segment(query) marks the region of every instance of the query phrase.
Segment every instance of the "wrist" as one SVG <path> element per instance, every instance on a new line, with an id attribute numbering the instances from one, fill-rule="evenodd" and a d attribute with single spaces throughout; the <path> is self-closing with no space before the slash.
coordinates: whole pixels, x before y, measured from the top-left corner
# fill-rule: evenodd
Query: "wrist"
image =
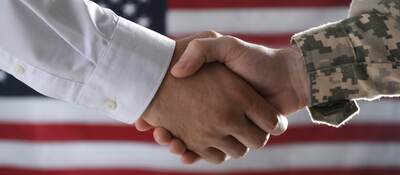
<path id="1" fill-rule="evenodd" d="M 301 52 L 297 47 L 296 45 L 291 45 L 290 47 L 282 49 L 279 51 L 282 59 L 284 60 L 286 65 L 287 65 L 289 77 L 290 77 L 290 85 L 293 89 L 296 95 L 298 100 L 299 108 L 303 108 L 310 104 L 310 95 L 309 82 L 306 70 L 304 58 Z"/>

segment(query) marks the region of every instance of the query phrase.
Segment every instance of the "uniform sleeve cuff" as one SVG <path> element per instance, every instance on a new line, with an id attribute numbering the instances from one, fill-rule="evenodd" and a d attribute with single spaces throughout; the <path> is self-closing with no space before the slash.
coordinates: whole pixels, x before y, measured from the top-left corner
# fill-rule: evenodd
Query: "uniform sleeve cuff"
<path id="1" fill-rule="evenodd" d="M 292 37 L 292 43 L 296 44 L 301 51 L 305 61 L 305 65 L 309 80 L 309 90 L 310 94 L 308 108 L 310 114 L 313 121 L 317 123 L 321 123 L 337 127 L 343 124 L 359 111 L 359 109 L 355 101 L 349 99 L 354 89 L 349 89 L 346 83 L 351 84 L 352 78 L 361 78 L 363 74 L 359 72 L 363 70 L 363 63 L 359 63 L 354 52 L 353 45 L 346 30 L 342 26 L 342 22 L 337 22 L 320 26 L 297 34 Z"/>
<path id="2" fill-rule="evenodd" d="M 175 41 L 120 17 L 112 39 L 105 53 L 97 63 L 96 68 L 88 82 L 83 88 L 78 99 L 78 104 L 87 106 L 105 111 L 113 118 L 126 123 L 133 123 L 136 119 L 140 117 L 152 100 L 158 89 L 168 69 L 175 46 Z"/>
<path id="3" fill-rule="evenodd" d="M 345 123 L 349 120 L 355 115 L 359 112 L 359 108 L 355 100 L 343 100 L 341 101 L 337 101 L 333 103 L 326 103 L 309 107 L 308 108 L 309 113 L 313 122 L 316 123 L 323 124 L 335 127 L 339 127 Z"/>

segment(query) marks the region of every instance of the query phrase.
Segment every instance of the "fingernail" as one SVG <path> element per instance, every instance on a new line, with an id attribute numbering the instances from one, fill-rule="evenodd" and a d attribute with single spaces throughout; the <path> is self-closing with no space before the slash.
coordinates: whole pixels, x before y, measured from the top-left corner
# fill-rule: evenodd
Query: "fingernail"
<path id="1" fill-rule="evenodd" d="M 278 118 L 278 122 L 275 127 L 270 133 L 272 135 L 277 136 L 282 134 L 286 131 L 288 126 L 288 122 L 287 118 L 281 115 L 279 115 Z"/>
<path id="2" fill-rule="evenodd" d="M 244 155 L 247 155 L 250 151 L 250 147 L 249 149 L 247 146 L 246 151 Z"/>

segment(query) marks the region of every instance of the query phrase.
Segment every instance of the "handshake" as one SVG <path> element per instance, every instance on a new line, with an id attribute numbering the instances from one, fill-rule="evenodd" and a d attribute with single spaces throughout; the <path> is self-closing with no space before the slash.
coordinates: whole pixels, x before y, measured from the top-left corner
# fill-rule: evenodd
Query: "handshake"
<path id="1" fill-rule="evenodd" d="M 177 41 L 175 50 L 170 69 L 152 102 L 140 119 L 135 122 L 136 128 L 141 131 L 146 131 L 154 127 L 154 138 L 160 145 L 169 145 L 170 151 L 181 156 L 183 163 L 191 164 L 201 159 L 214 163 L 221 163 L 230 157 L 237 158 L 243 156 L 251 149 L 257 149 L 266 145 L 270 135 L 276 136 L 282 134 L 287 128 L 288 122 L 284 116 L 294 112 L 306 106 L 309 100 L 307 79 L 302 55 L 295 46 L 282 49 L 272 49 L 246 42 L 231 36 L 224 36 L 212 31 L 197 34 Z"/>

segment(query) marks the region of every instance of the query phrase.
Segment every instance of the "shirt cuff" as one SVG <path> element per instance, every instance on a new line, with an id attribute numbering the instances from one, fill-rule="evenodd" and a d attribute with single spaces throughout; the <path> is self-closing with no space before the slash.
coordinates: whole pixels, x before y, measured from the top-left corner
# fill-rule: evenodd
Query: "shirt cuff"
<path id="1" fill-rule="evenodd" d="M 162 81 L 168 69 L 175 47 L 175 41 L 155 32 L 138 25 L 120 17 L 111 41 L 105 53 L 98 61 L 95 69 L 86 85 L 84 86 L 76 103 L 83 105 L 102 110 L 106 112 L 113 118 L 126 123 L 133 123 L 136 119 L 140 117 L 152 100 Z"/>
<path id="2" fill-rule="evenodd" d="M 314 122 L 326 124 L 337 127 L 341 125 L 359 111 L 358 107 L 355 101 L 351 99 L 352 94 L 358 93 L 356 79 L 363 79 L 365 69 L 365 63 L 357 59 L 353 45 L 346 30 L 343 25 L 344 21 L 331 23 L 302 32 L 297 34 L 292 37 L 292 42 L 296 44 L 300 49 L 304 57 L 306 69 L 308 73 L 310 94 L 309 111 Z"/>

